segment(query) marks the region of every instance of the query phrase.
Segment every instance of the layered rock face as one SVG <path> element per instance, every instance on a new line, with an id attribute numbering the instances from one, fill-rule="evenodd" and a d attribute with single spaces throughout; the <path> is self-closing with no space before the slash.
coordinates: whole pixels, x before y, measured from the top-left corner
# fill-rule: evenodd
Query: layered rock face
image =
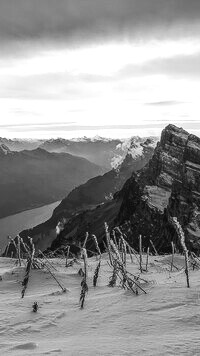
<path id="1" fill-rule="evenodd" d="M 199 250 L 200 246 L 200 138 L 190 134 L 184 130 L 172 125 L 168 125 L 162 132 L 161 139 L 156 148 L 153 156 L 149 163 L 140 173 L 137 177 L 131 177 L 119 194 L 123 197 L 121 208 L 117 220 L 118 224 L 122 224 L 132 243 L 136 242 L 139 234 L 144 235 L 144 243 L 147 247 L 149 243 L 149 238 L 153 240 L 158 249 L 162 251 L 167 251 L 170 247 L 170 240 L 174 238 L 174 231 L 170 223 L 170 216 L 176 216 L 184 228 L 189 247 L 194 249 Z M 129 221 L 128 223 L 124 224 L 125 221 Z"/>
<path id="2" fill-rule="evenodd" d="M 11 153 L 10 149 L 5 145 L 6 144 L 0 143 L 0 156 L 5 156 L 3 155 L 11 154 Z"/>

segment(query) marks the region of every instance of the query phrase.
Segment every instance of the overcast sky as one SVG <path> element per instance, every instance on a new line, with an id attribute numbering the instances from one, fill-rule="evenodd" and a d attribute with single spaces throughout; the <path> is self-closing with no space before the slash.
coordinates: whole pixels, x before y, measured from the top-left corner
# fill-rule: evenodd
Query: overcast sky
<path id="1" fill-rule="evenodd" d="M 67 137 L 92 136 L 129 137 L 133 135 L 159 135 L 161 130 L 169 123 L 173 123 L 200 136 L 200 102 L 199 98 L 200 88 L 200 0 L 0 0 L 0 136 L 13 137 Z"/>

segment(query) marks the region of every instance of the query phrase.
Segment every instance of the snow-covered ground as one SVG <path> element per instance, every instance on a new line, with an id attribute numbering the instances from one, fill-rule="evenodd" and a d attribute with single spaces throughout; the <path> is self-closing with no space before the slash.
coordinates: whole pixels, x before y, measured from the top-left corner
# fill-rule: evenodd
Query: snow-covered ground
<path id="1" fill-rule="evenodd" d="M 68 289 L 64 294 L 50 275 L 42 270 L 32 270 L 28 287 L 24 299 L 21 299 L 21 282 L 24 275 L 25 267 L 15 267 L 15 260 L 0 258 L 0 274 L 2 278 L 0 282 L 0 355 L 29 355 L 83 355 L 87 356 L 106 355 L 130 355 L 200 355 L 200 270 L 190 271 L 191 289 L 186 288 L 183 257 L 176 255 L 174 263 L 179 269 L 169 273 L 171 256 L 150 256 L 149 273 L 143 272 L 142 277 L 150 282 L 143 285 L 148 294 L 135 295 L 118 287 L 111 288 L 107 286 L 111 272 L 106 254 L 104 254 L 97 287 L 92 287 L 92 276 L 97 263 L 96 258 L 88 259 L 89 282 L 89 291 L 86 297 L 85 307 L 82 311 L 79 306 L 80 286 L 81 278 L 78 273 L 82 263 L 66 268 L 64 259 L 57 259 L 51 260 L 57 270 L 55 274 L 61 283 Z M 138 265 L 134 259 L 135 263 L 128 262 L 127 269 L 134 274 L 139 275 Z M 38 301 L 39 307 L 37 314 L 32 312 L 32 305 L 34 301 Z"/>

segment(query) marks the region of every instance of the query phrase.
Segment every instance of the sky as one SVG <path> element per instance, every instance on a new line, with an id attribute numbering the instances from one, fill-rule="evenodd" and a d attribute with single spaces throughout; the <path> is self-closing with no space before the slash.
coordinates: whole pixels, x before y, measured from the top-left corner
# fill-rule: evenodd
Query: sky
<path id="1" fill-rule="evenodd" d="M 63 137 L 69 138 L 86 136 L 91 137 L 98 135 L 106 137 L 129 137 L 134 135 L 147 136 L 158 136 L 167 124 L 172 123 L 200 136 L 200 103 L 199 98 L 200 84 L 200 0 L 0 0 L 0 137 L 38 138 Z"/>

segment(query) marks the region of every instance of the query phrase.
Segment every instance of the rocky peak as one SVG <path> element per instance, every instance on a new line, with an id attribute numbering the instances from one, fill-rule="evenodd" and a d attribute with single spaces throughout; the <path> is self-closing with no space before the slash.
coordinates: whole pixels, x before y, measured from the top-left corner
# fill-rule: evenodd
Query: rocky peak
<path id="1" fill-rule="evenodd" d="M 2 142 L 0 145 L 0 156 L 3 156 L 11 153 L 10 149 L 4 144 Z"/>
<path id="2" fill-rule="evenodd" d="M 141 161 L 148 157 L 147 162 L 148 162 L 150 158 L 151 158 L 157 143 L 158 139 L 153 137 L 147 138 L 142 138 L 135 136 L 137 137 L 132 137 L 129 139 L 124 140 L 121 144 L 117 145 L 118 154 L 117 154 L 112 158 L 112 162 L 111 164 L 113 169 L 118 169 L 123 162 L 128 159 L 132 161 Z M 144 165 L 140 165 L 142 166 L 141 167 L 137 169 L 141 169 Z"/>
<path id="3" fill-rule="evenodd" d="M 168 125 L 163 131 L 161 135 L 161 139 L 156 148 L 153 156 L 148 165 L 137 176 L 130 179 L 124 188 L 124 197 L 118 218 L 118 222 L 122 223 L 127 220 L 131 220 L 132 234 L 142 234 L 147 236 L 147 245 L 149 238 L 154 238 L 158 246 L 166 249 L 169 244 L 169 240 L 173 237 L 168 219 L 168 215 L 176 216 L 182 224 L 187 236 L 188 242 L 192 248 L 200 249 L 200 138 L 190 134 L 184 130 L 173 125 Z"/>

